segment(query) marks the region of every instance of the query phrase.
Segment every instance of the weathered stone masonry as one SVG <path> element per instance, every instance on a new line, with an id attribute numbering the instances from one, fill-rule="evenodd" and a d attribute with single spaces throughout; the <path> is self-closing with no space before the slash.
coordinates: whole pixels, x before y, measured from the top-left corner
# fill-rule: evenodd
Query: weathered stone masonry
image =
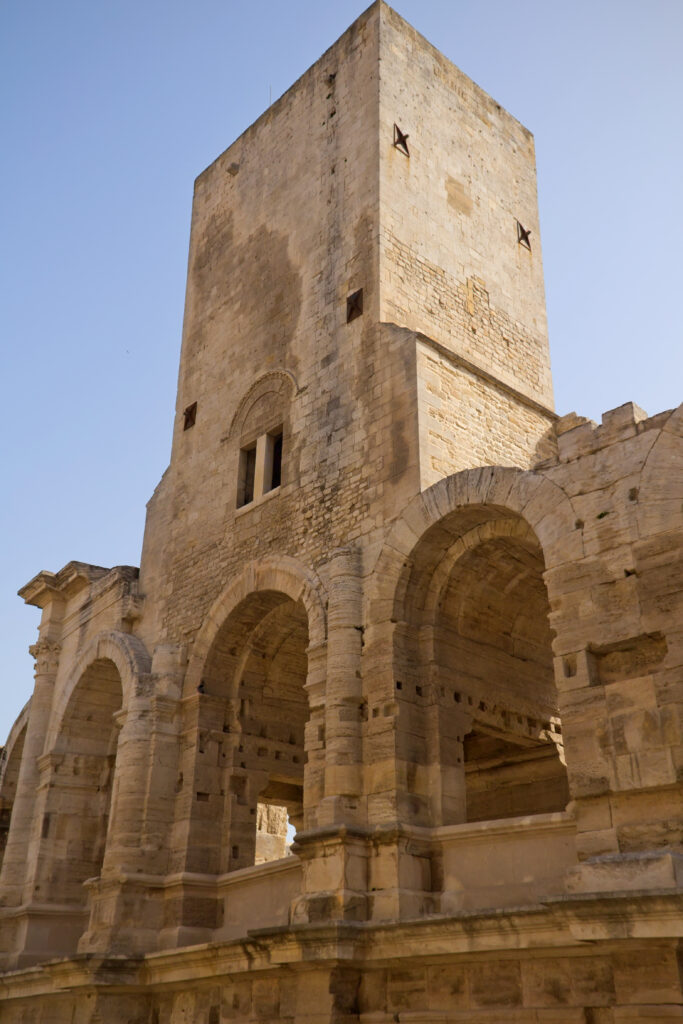
<path id="1" fill-rule="evenodd" d="M 140 569 L 78 563 L 34 577 L 20 595 L 41 610 L 34 694 L 9 735 L 0 766 L 0 1021 L 10 1024 L 214 1024 L 260 1022 L 604 1024 L 681 1019 L 683 696 L 683 407 L 650 417 L 631 402 L 604 414 L 601 424 L 553 413 L 532 136 L 383 3 L 374 3 L 301 79 L 196 180 L 177 405 L 170 464 L 149 504 Z M 286 855 L 288 822 L 297 837 Z"/>

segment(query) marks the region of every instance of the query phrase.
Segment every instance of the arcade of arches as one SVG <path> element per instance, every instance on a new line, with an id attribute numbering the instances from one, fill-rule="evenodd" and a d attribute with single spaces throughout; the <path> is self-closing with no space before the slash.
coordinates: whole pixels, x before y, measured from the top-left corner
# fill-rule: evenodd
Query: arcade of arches
<path id="1" fill-rule="evenodd" d="M 634 860 L 589 856 L 606 829 L 583 832 L 575 824 L 582 782 L 596 762 L 594 716 L 566 715 L 574 700 L 598 702 L 617 672 L 630 672 L 622 694 L 633 693 L 643 665 L 654 672 L 668 653 L 664 632 L 643 632 L 626 643 L 553 658 L 558 626 L 557 571 L 545 562 L 558 528 L 537 530 L 511 506 L 471 501 L 434 516 L 438 501 L 427 501 L 397 524 L 368 572 L 351 548 L 336 550 L 317 576 L 285 559 L 248 567 L 215 599 L 189 660 L 182 649 L 163 644 L 151 660 L 137 636 L 112 632 L 96 636 L 63 682 L 54 674 L 55 644 L 38 663 L 32 713 L 17 724 L 3 770 L 3 798 L 11 808 L 10 830 L 2 865 L 5 905 L 0 911 L 0 932 L 13 969 L 63 956 L 188 954 L 208 964 L 204 951 L 258 933 L 255 949 L 298 926 L 318 929 L 346 922 L 380 928 L 421 925 L 435 930 L 475 914 L 515 914 L 514 908 L 553 906 L 570 885 L 580 894 L 606 869 L 618 885 Z M 406 946 L 408 961 L 423 956 L 419 943 Z M 50 716 L 41 718 L 48 688 L 54 693 Z M 666 852 L 655 876 L 660 897 Z M 592 759 L 577 772 L 577 750 Z M 661 791 L 668 822 L 676 817 Z M 25 782 L 31 768 L 36 771 L 33 790 Z M 646 832 L 629 832 L 630 847 Z M 436 494 L 445 506 L 446 482 Z M 591 813 L 599 799 L 588 793 Z"/>
<path id="2" fill-rule="evenodd" d="M 533 532 L 521 519 L 489 511 L 468 511 L 436 524 L 425 534 L 413 556 L 395 642 L 396 697 L 401 709 L 396 744 L 397 758 L 428 765 L 423 793 L 414 785 L 415 823 L 446 825 L 562 810 L 569 800 L 553 674 L 548 602 L 543 577 L 543 557 Z M 287 856 L 289 834 L 304 827 L 305 808 L 313 811 L 324 790 L 325 727 L 320 714 L 311 717 L 307 688 L 309 635 L 304 603 L 275 590 L 257 590 L 238 602 L 214 634 L 195 694 L 185 694 L 193 713 L 186 718 L 176 790 L 176 819 L 170 868 L 218 875 Z M 33 896 L 50 891 L 60 903 L 86 908 L 85 882 L 100 875 L 109 820 L 122 694 L 120 676 L 112 661 L 98 660 L 88 667 L 71 696 L 56 743 L 42 770 L 48 773 Z M 9 766 L 5 791 L 10 795 L 16 768 Z"/>

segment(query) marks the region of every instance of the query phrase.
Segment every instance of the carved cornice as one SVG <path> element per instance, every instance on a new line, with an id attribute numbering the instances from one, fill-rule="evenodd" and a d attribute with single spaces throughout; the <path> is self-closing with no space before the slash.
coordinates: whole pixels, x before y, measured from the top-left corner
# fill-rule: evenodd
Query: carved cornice
<path id="1" fill-rule="evenodd" d="M 79 591 L 89 586 L 110 572 L 108 568 L 88 564 L 75 561 L 71 561 L 58 572 L 42 571 L 18 591 L 19 596 L 28 604 L 43 608 L 56 598 L 69 598 Z"/>

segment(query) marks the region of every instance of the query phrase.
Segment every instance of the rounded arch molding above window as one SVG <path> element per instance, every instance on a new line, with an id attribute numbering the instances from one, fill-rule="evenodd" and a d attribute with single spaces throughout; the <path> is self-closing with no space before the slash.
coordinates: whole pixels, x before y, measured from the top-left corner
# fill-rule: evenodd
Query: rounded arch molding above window
<path id="1" fill-rule="evenodd" d="M 287 370 L 277 368 L 263 374 L 252 383 L 238 404 L 227 435 L 223 441 L 236 450 L 237 462 L 235 475 L 236 483 L 235 505 L 236 509 L 251 508 L 279 492 L 283 479 L 283 451 L 286 437 L 288 444 L 291 437 L 291 398 L 299 392 L 296 380 Z"/>
<path id="2" fill-rule="evenodd" d="M 289 403 L 301 390 L 293 374 L 281 367 L 267 372 L 256 379 L 250 386 L 237 405 L 224 440 L 248 440 L 269 429 L 278 419 L 281 423 L 286 419 Z"/>

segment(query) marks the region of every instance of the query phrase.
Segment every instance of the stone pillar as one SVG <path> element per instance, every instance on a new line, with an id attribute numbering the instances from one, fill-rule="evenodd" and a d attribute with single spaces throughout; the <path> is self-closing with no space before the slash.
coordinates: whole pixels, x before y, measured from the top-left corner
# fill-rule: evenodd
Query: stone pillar
<path id="1" fill-rule="evenodd" d="M 395 673 L 394 650 L 396 630 L 401 628 L 389 620 L 373 622 L 371 618 L 366 627 L 363 665 L 368 703 L 368 715 L 364 751 L 364 767 L 368 823 L 374 824 L 392 824 L 399 820 L 399 804 L 403 796 L 405 771 L 398 757 L 399 698 L 405 681 L 401 665 Z"/>
<path id="2" fill-rule="evenodd" d="M 136 695 L 127 710 L 118 716 L 121 728 L 118 744 L 116 771 L 107 841 L 101 877 L 90 882 L 90 922 L 79 944 L 79 952 L 112 951 L 142 953 L 156 949 L 158 936 L 163 924 L 163 898 L 161 879 L 167 871 L 168 852 L 165 846 L 172 817 L 177 769 L 177 701 L 167 697 L 151 697 Z"/>
<path id="3" fill-rule="evenodd" d="M 294 921 L 363 920 L 367 917 L 367 866 L 368 854 L 366 830 L 362 827 L 365 811 L 363 804 L 363 751 L 362 747 L 363 703 L 361 670 L 362 632 L 362 585 L 358 552 L 352 549 L 342 549 L 334 552 L 327 566 L 329 602 L 328 607 L 328 637 L 326 648 L 309 652 L 309 678 L 307 684 L 311 709 L 306 746 L 309 762 L 305 779 L 305 832 L 298 834 L 293 850 L 301 859 L 303 870 L 303 893 L 291 909 Z M 310 807 L 316 782 L 323 794 L 314 817 Z M 321 703 L 323 699 L 321 672 L 325 652 L 324 709 L 324 727 Z M 324 779 L 320 774 L 324 755 Z"/>
<path id="4" fill-rule="evenodd" d="M 209 941 L 218 921 L 219 906 L 215 891 L 215 878 L 228 868 L 231 851 L 229 841 L 231 791 L 227 784 L 229 768 L 233 762 L 238 735 L 235 726 L 235 710 L 230 701 L 199 691 L 184 697 L 178 704 L 178 737 L 179 751 L 174 781 L 175 801 L 174 820 L 166 844 L 169 850 L 168 872 L 177 882 L 164 896 L 164 926 L 159 935 L 158 949 Z"/>
<path id="5" fill-rule="evenodd" d="M 29 714 L 26 736 L 8 838 L 0 878 L 0 900 L 3 906 L 17 906 L 21 904 L 29 866 L 36 854 L 31 842 L 35 830 L 36 806 L 36 796 L 40 781 L 38 758 L 43 754 L 45 741 L 50 719 L 54 687 L 61 649 L 59 644 L 46 636 L 30 647 L 30 652 L 36 660 L 35 671 L 35 684 Z"/>
<path id="6" fill-rule="evenodd" d="M 305 740 L 306 762 L 304 767 L 303 812 L 300 819 L 295 820 L 290 816 L 290 820 L 297 831 L 315 828 L 319 824 L 318 815 L 325 796 L 325 739 L 325 692 L 327 661 L 327 643 L 324 641 L 307 648 L 307 678 L 305 686 L 309 707 L 309 716 L 305 729 Z"/>
<path id="7" fill-rule="evenodd" d="M 362 728 L 363 710 L 361 659 L 363 637 L 362 610 L 362 583 L 360 575 L 359 554 L 355 549 L 341 549 L 333 553 L 327 567 L 329 592 L 325 730 L 325 796 L 318 811 L 319 825 L 338 823 L 352 824 L 361 820 L 360 798 L 363 790 Z"/>
<path id="8" fill-rule="evenodd" d="M 150 697 L 134 694 L 126 709 L 116 714 L 115 720 L 119 730 L 116 759 L 116 767 L 112 795 L 106 848 L 102 868 L 102 876 L 138 870 L 144 865 L 146 871 L 154 871 L 154 865 L 149 862 L 149 852 L 142 847 L 142 837 L 148 784 L 152 714 Z"/>

